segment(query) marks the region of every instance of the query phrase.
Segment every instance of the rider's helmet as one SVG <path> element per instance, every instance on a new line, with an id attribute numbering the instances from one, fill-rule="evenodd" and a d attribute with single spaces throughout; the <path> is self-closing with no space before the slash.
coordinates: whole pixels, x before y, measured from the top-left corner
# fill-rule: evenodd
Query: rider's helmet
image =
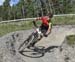
<path id="1" fill-rule="evenodd" d="M 51 19 L 53 17 L 53 13 L 48 13 L 48 15 Z"/>

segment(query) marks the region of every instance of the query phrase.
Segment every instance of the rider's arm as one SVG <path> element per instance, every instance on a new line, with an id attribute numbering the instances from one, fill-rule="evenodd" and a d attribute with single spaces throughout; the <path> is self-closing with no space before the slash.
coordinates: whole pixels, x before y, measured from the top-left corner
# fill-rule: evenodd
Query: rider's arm
<path id="1" fill-rule="evenodd" d="M 33 21 L 34 26 L 37 27 L 38 27 L 36 23 L 36 21 L 41 20 L 41 17 L 37 17 L 36 20 Z"/>
<path id="2" fill-rule="evenodd" d="M 34 22 L 33 20 L 33 25 L 36 27 L 38 27 L 35 20 Z"/>
<path id="3" fill-rule="evenodd" d="M 51 34 L 52 24 L 50 21 L 49 26 L 49 27 L 46 33 L 48 35 L 50 32 Z"/>

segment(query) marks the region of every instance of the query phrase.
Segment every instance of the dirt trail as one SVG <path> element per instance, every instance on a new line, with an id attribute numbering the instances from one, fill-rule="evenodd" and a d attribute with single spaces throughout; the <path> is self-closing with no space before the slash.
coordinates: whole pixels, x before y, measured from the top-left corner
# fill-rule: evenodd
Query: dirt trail
<path id="1" fill-rule="evenodd" d="M 75 27 L 73 26 L 55 26 L 52 30 L 51 34 L 46 38 L 47 37 L 45 37 L 36 44 L 36 45 L 41 46 L 49 47 L 50 46 L 61 46 L 61 45 L 66 37 L 66 36 L 70 35 L 75 34 Z"/>
<path id="2" fill-rule="evenodd" d="M 21 51 L 19 54 L 18 48 L 22 42 L 24 42 L 27 37 L 34 31 L 32 30 L 19 31 L 11 33 L 10 33 L 0 38 L 0 62 L 64 62 L 64 61 L 61 55 L 60 54 L 59 47 L 56 46 L 61 46 L 64 41 L 66 36 L 69 35 L 75 34 L 75 26 L 67 25 L 69 26 L 54 26 L 52 30 L 52 32 L 46 39 L 45 37 L 35 45 L 37 46 L 41 46 L 44 47 L 42 46 L 46 47 L 46 48 L 42 50 L 43 49 L 39 49 L 39 51 L 37 52 L 32 51 L 34 50 L 29 50 L 23 51 L 23 55 Z M 42 53 L 43 52 L 45 53 Z"/>

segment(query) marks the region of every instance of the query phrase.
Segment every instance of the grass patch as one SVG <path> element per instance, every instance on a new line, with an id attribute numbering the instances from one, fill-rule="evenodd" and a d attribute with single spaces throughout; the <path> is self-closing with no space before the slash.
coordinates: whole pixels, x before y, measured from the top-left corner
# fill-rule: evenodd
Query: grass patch
<path id="1" fill-rule="evenodd" d="M 0 37 L 8 33 L 21 30 L 25 30 L 30 29 L 34 27 L 32 21 L 22 21 L 18 22 L 6 23 L 0 24 Z M 39 26 L 41 22 L 39 21 L 37 23 Z"/>
<path id="2" fill-rule="evenodd" d="M 75 24 L 75 16 L 62 16 L 60 17 L 54 17 L 52 20 L 53 25 L 58 25 L 56 24 L 63 25 L 65 24 L 66 25 L 70 25 L 68 24 L 72 25 Z"/>
<path id="3" fill-rule="evenodd" d="M 0 37 L 8 33 L 21 30 L 25 30 L 33 28 L 33 24 L 32 21 L 22 21 L 18 22 L 6 23 L 0 24 Z M 39 25 L 42 23 L 39 21 L 36 23 Z"/>
<path id="4" fill-rule="evenodd" d="M 33 27 L 33 26 L 32 22 L 20 21 L 22 22 L 19 22 L 7 23 L 0 24 L 0 36 L 2 36 L 8 33 L 16 31 L 29 29 Z"/>
<path id="5" fill-rule="evenodd" d="M 69 44 L 70 45 L 74 45 L 75 43 L 75 35 L 70 35 L 66 37 L 68 45 Z"/>

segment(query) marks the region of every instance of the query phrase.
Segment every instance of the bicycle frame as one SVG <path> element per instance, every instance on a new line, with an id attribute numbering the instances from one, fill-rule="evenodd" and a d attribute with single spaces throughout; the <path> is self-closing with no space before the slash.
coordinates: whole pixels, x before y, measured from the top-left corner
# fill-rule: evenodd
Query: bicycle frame
<path id="1" fill-rule="evenodd" d="M 34 31 L 34 33 L 37 32 L 39 34 L 41 34 L 40 28 L 36 28 Z"/>

